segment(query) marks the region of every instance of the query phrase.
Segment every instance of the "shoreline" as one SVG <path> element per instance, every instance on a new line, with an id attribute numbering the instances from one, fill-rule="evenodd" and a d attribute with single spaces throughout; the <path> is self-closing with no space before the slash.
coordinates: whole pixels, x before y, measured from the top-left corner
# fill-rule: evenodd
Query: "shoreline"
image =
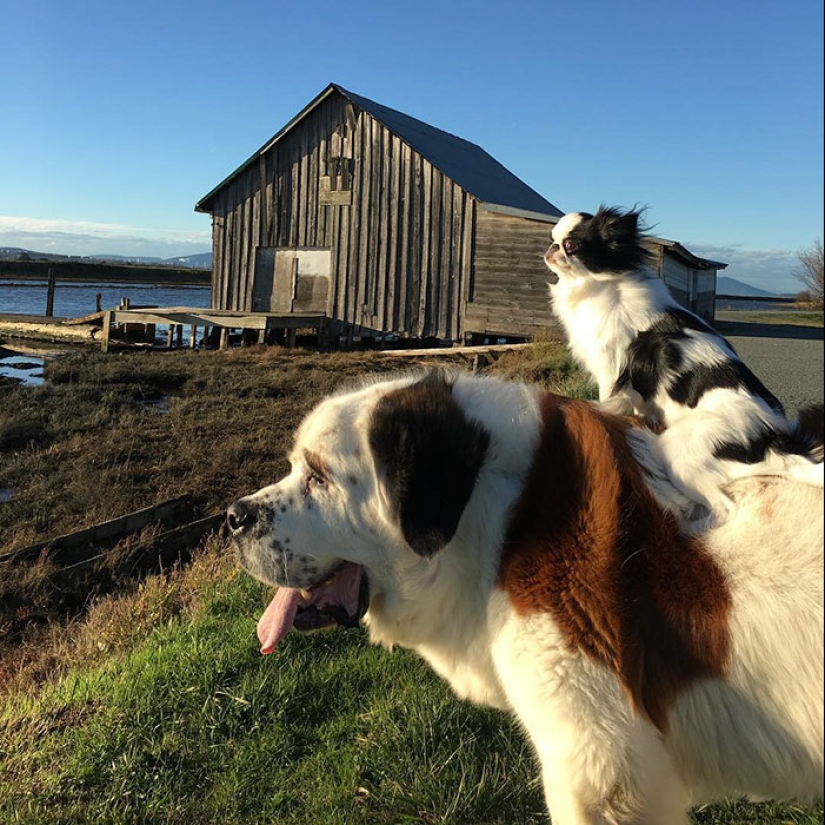
<path id="1" fill-rule="evenodd" d="M 0 281 L 19 280 L 47 282 L 51 274 L 59 282 L 72 281 L 134 283 L 153 283 L 173 285 L 200 285 L 205 286 L 211 284 L 211 269 L 140 264 L 91 262 L 82 260 L 54 261 L 33 260 L 29 261 L 17 261 L 0 260 Z"/>
<path id="2" fill-rule="evenodd" d="M 211 271 L 196 270 L 195 272 L 207 273 L 188 277 L 175 275 L 170 277 L 164 273 L 154 273 L 138 272 L 123 274 L 114 273 L 110 271 L 90 273 L 95 277 L 85 273 L 62 273 L 56 276 L 56 283 L 97 283 L 130 284 L 139 285 L 143 284 L 164 285 L 172 287 L 207 287 L 211 285 Z M 0 272 L 0 285 L 10 288 L 15 286 L 44 285 L 48 284 L 48 276 L 40 274 Z M 25 281 L 25 285 L 10 282 Z"/>

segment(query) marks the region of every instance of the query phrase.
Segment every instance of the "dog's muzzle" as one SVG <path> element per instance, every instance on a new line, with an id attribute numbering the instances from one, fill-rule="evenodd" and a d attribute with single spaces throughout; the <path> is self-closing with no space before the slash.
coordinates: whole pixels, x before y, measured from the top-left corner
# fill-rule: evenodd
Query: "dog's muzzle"
<path id="1" fill-rule="evenodd" d="M 242 499 L 235 502 L 228 508 L 226 516 L 226 524 L 233 538 L 236 538 L 245 532 L 249 532 L 259 520 L 260 506 Z"/>
<path id="2" fill-rule="evenodd" d="M 551 268 L 554 261 L 555 254 L 560 248 L 558 244 L 552 244 L 546 252 L 543 258 L 546 265 L 550 271 L 548 278 L 548 282 L 552 285 L 558 283 L 559 277 Z"/>

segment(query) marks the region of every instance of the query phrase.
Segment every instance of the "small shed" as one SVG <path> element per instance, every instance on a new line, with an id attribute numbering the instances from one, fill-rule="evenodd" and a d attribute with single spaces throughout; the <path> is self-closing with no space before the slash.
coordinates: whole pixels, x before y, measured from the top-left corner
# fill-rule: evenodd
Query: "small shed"
<path id="1" fill-rule="evenodd" d="M 197 203 L 195 210 L 213 215 L 212 309 L 274 313 L 284 317 L 324 313 L 329 335 L 343 341 L 395 337 L 460 342 L 483 336 L 527 337 L 543 327 L 556 327 L 548 302 L 547 274 L 542 257 L 549 242 L 550 228 L 563 213 L 478 146 L 331 83 L 262 147 Z M 674 255 L 673 248 L 662 246 L 662 263 Z"/>
<path id="2" fill-rule="evenodd" d="M 654 256 L 653 265 L 675 299 L 685 307 L 709 322 L 714 319 L 718 271 L 727 268 L 727 263 L 699 257 L 676 241 L 654 237 L 652 247 Z"/>

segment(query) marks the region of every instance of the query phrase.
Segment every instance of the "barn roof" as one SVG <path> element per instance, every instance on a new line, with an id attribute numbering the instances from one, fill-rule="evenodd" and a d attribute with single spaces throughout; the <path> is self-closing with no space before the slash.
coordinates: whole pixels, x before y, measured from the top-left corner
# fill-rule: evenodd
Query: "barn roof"
<path id="1" fill-rule="evenodd" d="M 466 191 L 485 204 L 493 204 L 518 210 L 560 217 L 562 212 L 512 173 L 479 146 L 400 112 L 348 91 L 333 82 L 242 165 L 197 203 L 196 211 L 209 212 L 211 198 L 236 176 L 266 152 L 330 94 L 338 93 L 381 123 Z"/>
<path id="2" fill-rule="evenodd" d="M 516 176 L 479 146 L 407 115 L 336 86 L 341 93 L 397 135 L 456 183 L 483 203 L 495 204 L 533 212 L 561 216 L 562 212 Z"/>

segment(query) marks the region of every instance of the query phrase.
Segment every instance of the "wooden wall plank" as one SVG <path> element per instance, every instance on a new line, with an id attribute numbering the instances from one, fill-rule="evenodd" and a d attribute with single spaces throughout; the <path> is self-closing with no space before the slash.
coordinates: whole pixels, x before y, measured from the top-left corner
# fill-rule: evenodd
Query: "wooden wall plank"
<path id="1" fill-rule="evenodd" d="M 394 135 L 388 135 L 388 151 L 390 155 L 390 162 L 387 176 L 389 181 L 388 216 L 385 224 L 387 236 L 387 277 L 388 281 L 386 294 L 385 325 L 387 332 L 399 332 L 399 293 L 402 275 L 399 251 L 401 211 L 400 204 L 403 160 L 401 153 L 401 139 Z"/>
<path id="2" fill-rule="evenodd" d="M 398 230 L 400 248 L 399 261 L 399 276 L 397 290 L 398 319 L 396 325 L 397 331 L 402 334 L 411 332 L 410 285 L 411 249 L 411 230 L 413 219 L 412 188 L 413 170 L 413 155 L 411 147 L 404 143 L 401 147 L 400 157 L 401 193 L 399 204 Z"/>
<path id="3" fill-rule="evenodd" d="M 437 334 L 439 338 L 452 339 L 451 309 L 450 302 L 450 286 L 453 275 L 453 263 L 452 258 L 453 246 L 452 242 L 453 234 L 453 182 L 447 176 L 442 176 L 442 210 L 441 232 L 442 240 L 441 244 L 440 265 L 436 287 L 439 294 L 438 329 Z"/>
<path id="4" fill-rule="evenodd" d="M 251 272 L 254 260 L 254 245 L 248 241 L 253 237 L 253 214 L 254 208 L 252 178 L 251 169 L 245 174 L 246 182 L 244 190 L 244 225 L 243 230 L 246 236 L 245 241 L 242 246 L 240 288 L 238 303 L 238 309 L 251 309 L 251 290 L 253 278 Z"/>
<path id="5" fill-rule="evenodd" d="M 548 244 L 551 224 L 480 210 L 477 216 L 472 303 L 467 306 L 466 317 L 471 328 L 476 329 L 482 315 L 486 327 L 501 332 L 507 328 L 523 330 L 528 327 L 554 327 L 556 322 L 551 310 L 547 284 L 548 273 L 542 258 Z M 514 321 L 516 315 L 523 320 Z"/>
<path id="6" fill-rule="evenodd" d="M 464 324 L 468 307 L 473 295 L 474 283 L 474 246 L 476 238 L 476 202 L 474 198 L 465 195 L 464 203 L 463 236 L 461 270 L 462 283 L 461 292 L 460 318 L 462 319 L 459 334 L 463 337 L 466 331 Z"/>
<path id="7" fill-rule="evenodd" d="M 356 162 L 359 172 L 360 199 L 353 201 L 358 204 L 358 211 L 353 211 L 353 222 L 352 227 L 358 234 L 354 312 L 353 322 L 358 326 L 356 334 L 360 335 L 362 331 L 361 327 L 370 322 L 365 316 L 364 304 L 366 304 L 369 285 L 369 261 L 368 256 L 371 237 L 371 218 L 373 187 L 371 137 L 371 118 L 363 112 L 358 120 L 359 134 L 360 163 Z"/>
<path id="8" fill-rule="evenodd" d="M 422 337 L 426 337 L 429 333 L 427 322 L 427 296 L 431 261 L 432 219 L 432 165 L 425 159 L 419 158 L 421 173 L 421 181 L 418 187 L 420 223 L 420 246 L 421 250 L 418 275 L 419 281 L 414 297 L 417 298 L 416 313 L 418 334 Z"/>
<path id="9" fill-rule="evenodd" d="M 365 314 L 365 323 L 371 328 L 380 328 L 378 319 L 379 309 L 379 296 L 382 289 L 383 274 L 381 270 L 378 250 L 380 245 L 381 219 L 381 211 L 383 196 L 383 160 L 381 148 L 381 125 L 371 117 L 368 137 L 372 171 L 370 177 L 371 205 L 367 218 L 369 225 L 369 239 L 365 269 L 367 276 L 368 291 L 365 292 L 365 303 L 367 307 Z"/>
<path id="10" fill-rule="evenodd" d="M 441 195 L 443 175 L 430 164 L 428 164 L 430 171 L 430 189 L 427 199 L 429 205 L 430 225 L 428 230 L 429 240 L 429 250 L 427 272 L 427 287 L 424 294 L 426 302 L 424 309 L 425 327 L 425 337 L 433 337 L 438 335 L 438 301 L 439 297 L 438 286 L 438 280 L 440 276 L 442 226 Z"/>
<path id="11" fill-rule="evenodd" d="M 464 191 L 457 185 L 453 185 L 452 222 L 451 265 L 451 273 L 448 286 L 448 296 L 450 311 L 450 333 L 453 341 L 461 341 L 460 319 L 461 299 L 462 265 L 462 246 L 464 211 Z"/>
<path id="12" fill-rule="evenodd" d="M 391 328 L 391 313 L 388 313 L 388 301 L 390 285 L 394 278 L 394 273 L 391 268 L 389 251 L 391 230 L 390 217 L 390 200 L 393 192 L 392 167 L 394 160 L 392 152 L 392 141 L 391 136 L 386 128 L 376 123 L 376 136 L 375 144 L 380 160 L 380 175 L 378 181 L 378 204 L 376 212 L 376 278 L 377 282 L 375 318 L 373 323 L 376 328 L 383 331 Z"/>

